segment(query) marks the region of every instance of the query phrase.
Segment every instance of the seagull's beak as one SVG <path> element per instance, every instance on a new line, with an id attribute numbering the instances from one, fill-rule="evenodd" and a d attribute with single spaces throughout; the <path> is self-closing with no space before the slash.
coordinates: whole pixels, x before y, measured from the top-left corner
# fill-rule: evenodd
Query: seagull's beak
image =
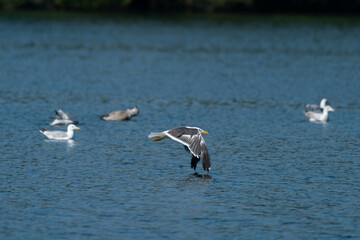
<path id="1" fill-rule="evenodd" d="M 78 127 L 74 129 L 79 130 L 81 129 Z"/>
<path id="2" fill-rule="evenodd" d="M 328 110 L 332 111 L 336 111 L 334 109 L 330 107 L 331 108 Z"/>
<path id="3" fill-rule="evenodd" d="M 203 131 L 202 134 L 208 135 L 209 133 L 207 131 Z"/>

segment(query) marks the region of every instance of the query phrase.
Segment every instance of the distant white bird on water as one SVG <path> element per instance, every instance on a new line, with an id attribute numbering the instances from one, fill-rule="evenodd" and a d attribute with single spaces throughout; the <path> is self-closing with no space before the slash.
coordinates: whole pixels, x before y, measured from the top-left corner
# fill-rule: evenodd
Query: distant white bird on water
<path id="1" fill-rule="evenodd" d="M 59 110 L 55 110 L 56 118 L 51 118 L 55 120 L 49 125 L 62 125 L 75 124 L 79 122 L 71 115 L 62 111 L 60 108 Z"/>
<path id="2" fill-rule="evenodd" d="M 43 128 L 40 128 L 40 132 L 45 135 L 48 139 L 55 140 L 68 140 L 73 138 L 74 134 L 74 130 L 79 130 L 81 129 L 73 124 L 69 124 L 67 128 L 67 132 L 61 131 L 50 131 Z"/>
<path id="3" fill-rule="evenodd" d="M 106 115 L 104 115 L 100 117 L 102 120 L 111 121 L 123 121 L 128 120 L 133 117 L 139 114 L 139 110 L 137 106 L 132 109 L 128 109 L 124 111 L 114 111 Z"/>
<path id="4" fill-rule="evenodd" d="M 210 159 L 206 144 L 201 134 L 208 135 L 208 132 L 196 127 L 181 126 L 183 127 L 179 127 L 158 133 L 151 132 L 148 136 L 150 138 L 156 137 L 152 141 L 160 141 L 167 137 L 172 139 L 183 144 L 186 150 L 192 153 L 191 163 L 191 167 L 195 170 L 198 162 L 201 158 L 202 165 L 204 170 L 209 171 L 211 167 Z"/>
<path id="5" fill-rule="evenodd" d="M 304 114 L 308 117 L 309 121 L 313 122 L 314 121 L 318 121 L 327 122 L 328 120 L 328 112 L 332 111 L 336 111 L 330 106 L 325 106 L 322 112 L 309 111 L 305 111 Z"/>
<path id="6" fill-rule="evenodd" d="M 320 103 L 320 105 L 314 104 L 307 104 L 305 107 L 310 111 L 322 111 L 325 107 L 325 106 L 329 105 L 327 99 L 325 98 L 323 98 Z"/>

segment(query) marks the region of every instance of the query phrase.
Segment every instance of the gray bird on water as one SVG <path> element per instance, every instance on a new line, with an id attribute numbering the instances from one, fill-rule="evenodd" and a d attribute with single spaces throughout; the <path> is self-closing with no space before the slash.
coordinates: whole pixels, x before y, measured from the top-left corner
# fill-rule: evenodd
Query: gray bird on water
<path id="1" fill-rule="evenodd" d="M 127 109 L 124 111 L 114 111 L 106 115 L 104 115 L 100 117 L 102 120 L 111 121 L 123 121 L 128 120 L 133 117 L 139 114 L 139 110 L 137 106 L 135 108 L 131 109 Z"/>

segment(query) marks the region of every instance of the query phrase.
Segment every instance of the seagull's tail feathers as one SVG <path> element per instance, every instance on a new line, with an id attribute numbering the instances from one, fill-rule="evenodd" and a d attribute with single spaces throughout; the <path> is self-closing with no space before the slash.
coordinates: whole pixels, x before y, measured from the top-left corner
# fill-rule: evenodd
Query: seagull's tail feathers
<path id="1" fill-rule="evenodd" d="M 148 136 L 148 138 L 158 137 L 162 137 L 166 136 L 165 133 L 161 132 L 151 132 Z"/>
<path id="2" fill-rule="evenodd" d="M 155 132 L 151 132 L 148 136 L 148 138 L 154 138 L 153 141 L 159 141 L 163 140 L 166 136 L 167 135 L 163 132 L 157 133 Z"/>
<path id="3" fill-rule="evenodd" d="M 40 132 L 43 133 L 47 130 L 43 128 L 40 128 Z"/>

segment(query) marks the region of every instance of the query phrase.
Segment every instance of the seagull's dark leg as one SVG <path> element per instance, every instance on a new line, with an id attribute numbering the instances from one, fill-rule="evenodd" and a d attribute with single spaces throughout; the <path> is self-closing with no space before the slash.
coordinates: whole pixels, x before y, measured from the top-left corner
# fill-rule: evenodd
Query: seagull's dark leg
<path id="1" fill-rule="evenodd" d="M 196 157 L 197 156 L 192 155 L 191 162 L 191 169 L 192 167 L 195 171 L 196 169 L 197 164 L 200 160 L 200 158 Z"/>

